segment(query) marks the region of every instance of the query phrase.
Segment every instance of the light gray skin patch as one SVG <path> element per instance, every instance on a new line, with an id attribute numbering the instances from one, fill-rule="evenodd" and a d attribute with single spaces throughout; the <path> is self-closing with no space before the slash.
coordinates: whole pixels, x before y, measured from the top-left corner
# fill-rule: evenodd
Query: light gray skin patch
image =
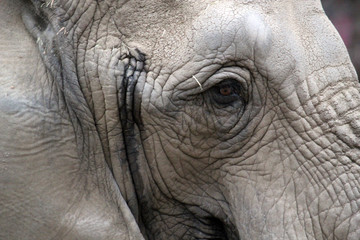
<path id="1" fill-rule="evenodd" d="M 263 65 L 266 61 L 269 52 L 272 46 L 271 29 L 267 24 L 263 14 L 245 5 L 239 8 L 235 3 L 231 2 L 218 5 L 210 5 L 194 23 L 193 27 L 194 37 L 194 50 L 196 54 L 210 59 L 214 59 L 214 63 L 218 63 L 223 60 L 229 61 L 250 60 L 255 61 L 259 59 L 259 65 Z"/>
<path id="2" fill-rule="evenodd" d="M 27 78 L 19 77 L 14 85 L 7 77 L 0 86 L 1 93 L 9 98 L 0 98 L 2 139 L 1 152 L 6 171 L 0 175 L 2 186 L 12 191 L 5 191 L 5 217 L 0 217 L 1 223 L 12 235 L 4 239 L 90 239 L 142 239 L 141 234 L 150 239 L 232 239 L 359 239 L 359 129 L 359 85 L 343 44 L 321 8 L 320 1 L 308 0 L 223 0 L 219 1 L 205 0 L 133 0 L 129 1 L 61 0 L 40 2 L 33 0 L 42 14 L 40 18 L 24 19 L 35 38 L 31 46 L 38 45 L 40 51 L 35 59 L 46 59 L 32 62 L 31 52 L 23 75 L 31 75 L 37 85 L 32 85 Z M 49 20 L 48 31 L 40 39 L 34 30 L 41 31 Z M 237 93 L 228 100 L 224 95 L 229 88 Z M 41 71 L 32 72 L 36 62 Z M 5 184 L 10 178 L 13 185 Z"/>

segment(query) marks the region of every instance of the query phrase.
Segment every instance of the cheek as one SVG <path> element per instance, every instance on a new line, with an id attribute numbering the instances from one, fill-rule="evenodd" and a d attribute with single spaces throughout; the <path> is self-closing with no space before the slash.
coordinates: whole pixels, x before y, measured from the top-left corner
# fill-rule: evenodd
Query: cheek
<path id="1" fill-rule="evenodd" d="M 181 128 L 177 130 L 179 134 L 190 140 L 192 145 L 203 148 L 204 142 L 207 142 L 207 146 L 210 148 L 214 147 L 224 140 L 224 138 L 230 137 L 230 135 L 234 136 L 236 131 L 237 126 L 241 121 L 243 113 L 243 109 L 230 106 L 222 108 L 215 107 L 213 103 L 209 103 L 209 99 L 205 100 L 202 100 L 202 104 L 198 104 L 190 102 L 181 109 L 181 112 L 176 120 Z"/>
<path id="2" fill-rule="evenodd" d="M 217 160 L 211 158 L 212 152 L 219 142 L 216 136 L 210 137 L 209 128 L 207 125 L 200 126 L 198 120 L 200 119 L 193 118 L 184 113 L 177 114 L 175 118 L 159 113 L 155 115 L 153 110 L 150 115 L 148 111 L 142 111 L 143 124 L 141 132 L 141 136 L 146 158 L 145 160 L 157 185 L 164 192 L 171 192 L 172 195 L 182 195 L 191 194 L 195 192 L 200 192 L 202 183 L 207 184 L 213 184 L 215 181 L 216 170 L 208 167 Z M 207 135 L 202 134 L 207 131 Z"/>
<path id="3" fill-rule="evenodd" d="M 145 160 L 151 172 L 151 175 L 157 187 L 159 187 L 161 191 L 171 197 L 191 194 L 194 190 L 194 186 L 189 183 L 194 182 L 198 182 L 197 176 L 199 175 L 198 169 L 201 162 L 183 152 L 184 148 L 192 148 L 182 142 L 180 138 L 169 137 L 173 135 L 169 129 L 159 129 L 149 125 L 144 125 L 145 129 L 142 133 L 143 143 L 146 158 Z M 201 168 L 205 168 L 204 164 Z"/>

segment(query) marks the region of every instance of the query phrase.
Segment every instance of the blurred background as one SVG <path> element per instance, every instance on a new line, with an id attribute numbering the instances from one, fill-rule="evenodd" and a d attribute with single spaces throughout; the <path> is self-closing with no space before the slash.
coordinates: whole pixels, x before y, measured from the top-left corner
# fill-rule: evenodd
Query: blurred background
<path id="1" fill-rule="evenodd" d="M 359 76 L 360 76 L 360 0 L 321 0 L 325 11 L 328 16 L 342 37 L 348 49 L 350 56 Z"/>

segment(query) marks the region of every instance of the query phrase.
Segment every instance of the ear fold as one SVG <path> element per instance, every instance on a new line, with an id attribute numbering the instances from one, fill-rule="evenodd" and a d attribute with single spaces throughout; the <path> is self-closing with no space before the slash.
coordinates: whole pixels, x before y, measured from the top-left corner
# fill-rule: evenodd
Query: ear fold
<path id="1" fill-rule="evenodd" d="M 29 32 L 34 38 L 39 46 L 40 53 L 44 59 L 45 56 L 47 58 L 51 57 L 49 53 L 56 47 L 55 45 L 56 41 L 61 37 L 60 34 L 58 20 L 54 13 L 54 9 L 49 9 L 45 3 L 46 2 L 33 0 L 26 2 L 22 12 L 22 18 L 25 26 Z M 54 52 L 52 52 L 52 57 L 55 57 Z"/>
<path id="2" fill-rule="evenodd" d="M 61 26 L 61 21 L 56 14 L 56 8 L 50 8 L 52 2 L 49 2 L 33 0 L 32 5 L 23 9 L 22 17 L 26 27 L 37 43 L 39 51 L 45 65 L 50 72 L 53 79 L 59 88 L 63 93 L 66 102 L 68 106 L 74 121 L 85 131 L 94 130 L 94 124 L 92 115 L 85 100 L 79 84 L 76 72 L 74 53 L 72 46 L 72 44 L 67 40 L 65 27 Z M 86 142 L 80 145 L 87 145 Z M 80 142 L 84 142 L 83 138 Z"/>
<path id="3" fill-rule="evenodd" d="M 77 140 L 77 145 L 79 158 L 84 162 L 107 161 L 102 158 L 93 159 L 91 153 L 96 149 L 101 148 L 102 144 L 95 122 L 95 117 L 88 104 L 80 86 L 76 64 L 75 50 L 72 37 L 65 27 L 66 21 L 59 14 L 65 11 L 60 7 L 64 1 L 58 0 L 30 0 L 23 11 L 22 17 L 26 27 L 37 43 L 41 57 L 55 83 L 62 94 L 68 110 Z M 119 159 L 115 163 L 107 162 L 108 166 L 112 172 L 122 196 L 125 200 L 133 215 L 138 219 L 138 209 L 135 192 L 132 182 L 132 177 L 130 172 L 126 153 L 121 151 Z M 119 102 L 124 102 L 127 95 L 128 83 L 124 81 L 121 89 L 118 94 Z M 123 120 L 127 117 L 125 105 L 120 105 L 120 118 Z M 119 149 L 126 149 L 123 139 L 117 142 Z M 73 10 L 79 12 L 85 11 L 84 9 Z M 88 21 L 81 18 L 82 23 Z M 138 69 L 134 69 L 136 74 Z"/>

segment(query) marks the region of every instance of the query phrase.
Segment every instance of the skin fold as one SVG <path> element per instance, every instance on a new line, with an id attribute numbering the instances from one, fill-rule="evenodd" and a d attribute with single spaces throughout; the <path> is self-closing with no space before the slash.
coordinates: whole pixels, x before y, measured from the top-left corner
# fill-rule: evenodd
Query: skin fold
<path id="1" fill-rule="evenodd" d="M 358 79 L 342 40 L 324 13 L 320 1 L 306 0 L 222 0 L 187 1 L 169 0 L 43 0 L 19 1 L 0 1 L 0 211 L 0 239 L 250 239 L 360 239 L 360 96 Z"/>

